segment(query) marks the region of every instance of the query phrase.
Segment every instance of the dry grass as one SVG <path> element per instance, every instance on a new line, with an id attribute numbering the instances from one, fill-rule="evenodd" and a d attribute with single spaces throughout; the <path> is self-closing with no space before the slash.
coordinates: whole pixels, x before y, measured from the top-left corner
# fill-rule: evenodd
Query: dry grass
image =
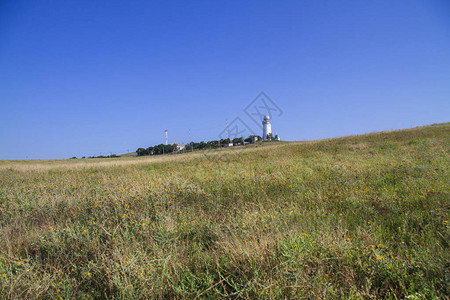
<path id="1" fill-rule="evenodd" d="M 449 206 L 449 123 L 413 129 L 308 142 L 278 143 L 165 156 L 136 158 L 35 161 L 0 161 L 0 293 L 3 298 L 246 298 L 446 298 L 449 292 L 448 270 L 450 261 L 448 212 Z"/>
<path id="2" fill-rule="evenodd" d="M 209 150 L 203 150 L 176 154 L 138 157 L 128 157 L 110 158 L 106 159 L 102 158 L 78 159 L 66 159 L 44 160 L 0 160 L 0 170 L 5 169 L 9 169 L 23 171 L 35 171 L 55 169 L 78 169 L 120 167 L 155 163 L 174 162 L 182 162 L 195 159 L 220 159 L 220 157 L 235 154 L 239 155 L 243 151 L 250 152 L 257 151 L 261 149 L 266 149 L 281 146 L 273 143 L 269 144 L 250 145 L 243 147 L 239 146 L 232 148 L 226 148 Z"/>

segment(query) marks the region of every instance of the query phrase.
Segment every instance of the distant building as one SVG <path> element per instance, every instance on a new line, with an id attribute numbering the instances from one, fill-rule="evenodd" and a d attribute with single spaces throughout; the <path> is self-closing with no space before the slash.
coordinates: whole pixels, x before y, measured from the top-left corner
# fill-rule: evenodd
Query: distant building
<path id="1" fill-rule="evenodd" d="M 281 141 L 281 139 L 279 135 L 277 133 L 274 138 L 275 141 Z"/>
<path id="2" fill-rule="evenodd" d="M 233 143 L 227 143 L 222 146 L 224 147 L 232 147 L 233 145 Z"/>
<path id="3" fill-rule="evenodd" d="M 179 143 L 174 143 L 170 145 L 174 146 L 175 146 L 175 147 L 174 151 L 177 152 L 181 151 L 185 149 L 185 145 L 183 145 Z"/>
<path id="4" fill-rule="evenodd" d="M 272 133 L 271 126 L 270 118 L 267 114 L 262 121 L 263 129 L 263 141 L 267 141 L 268 139 L 268 135 Z"/>
<path id="5" fill-rule="evenodd" d="M 258 136 L 253 136 L 251 140 L 251 143 L 255 143 L 258 142 Z"/>

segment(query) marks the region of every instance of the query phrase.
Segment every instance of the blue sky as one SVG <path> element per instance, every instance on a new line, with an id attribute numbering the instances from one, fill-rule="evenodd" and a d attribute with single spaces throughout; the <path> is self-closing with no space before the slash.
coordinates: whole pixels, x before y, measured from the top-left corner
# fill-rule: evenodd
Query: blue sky
<path id="1" fill-rule="evenodd" d="M 446 1 L 117 1 L 4 1 L 0 6 L 0 159 L 37 159 L 78 157 L 114 153 L 118 154 L 164 142 L 164 129 L 169 131 L 169 142 L 189 142 L 189 134 L 194 141 L 217 139 L 224 128 L 226 119 L 230 124 L 237 116 L 255 132 L 262 131 L 243 110 L 263 90 L 283 112 L 272 117 L 272 128 L 285 140 L 308 140 L 408 127 L 450 121 L 450 4 Z"/>

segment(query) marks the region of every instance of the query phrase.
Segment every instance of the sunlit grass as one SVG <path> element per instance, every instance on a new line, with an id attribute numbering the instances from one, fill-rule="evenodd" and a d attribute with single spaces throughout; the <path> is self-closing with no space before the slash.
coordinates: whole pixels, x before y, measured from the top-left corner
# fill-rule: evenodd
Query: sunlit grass
<path id="1" fill-rule="evenodd" d="M 421 128 L 303 143 L 275 143 L 264 146 L 154 157 L 94 160 L 0 162 L 0 294 L 5 298 L 80 298 L 84 297 L 133 298 L 206 298 L 229 297 L 254 298 L 367 298 L 446 297 L 449 292 L 449 143 L 450 123 Z"/>

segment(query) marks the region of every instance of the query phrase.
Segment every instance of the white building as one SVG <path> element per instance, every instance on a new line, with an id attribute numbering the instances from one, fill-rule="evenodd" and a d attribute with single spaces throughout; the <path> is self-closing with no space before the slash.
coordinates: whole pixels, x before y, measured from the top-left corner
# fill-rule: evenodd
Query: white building
<path id="1" fill-rule="evenodd" d="M 175 152 L 177 152 L 181 151 L 185 149 L 185 146 L 179 143 L 174 143 L 170 145 L 177 147 L 173 150 L 175 150 Z"/>
<path id="2" fill-rule="evenodd" d="M 268 139 L 268 135 L 272 133 L 271 126 L 270 118 L 267 114 L 262 121 L 263 129 L 263 137 L 262 137 L 264 141 L 267 141 Z"/>

